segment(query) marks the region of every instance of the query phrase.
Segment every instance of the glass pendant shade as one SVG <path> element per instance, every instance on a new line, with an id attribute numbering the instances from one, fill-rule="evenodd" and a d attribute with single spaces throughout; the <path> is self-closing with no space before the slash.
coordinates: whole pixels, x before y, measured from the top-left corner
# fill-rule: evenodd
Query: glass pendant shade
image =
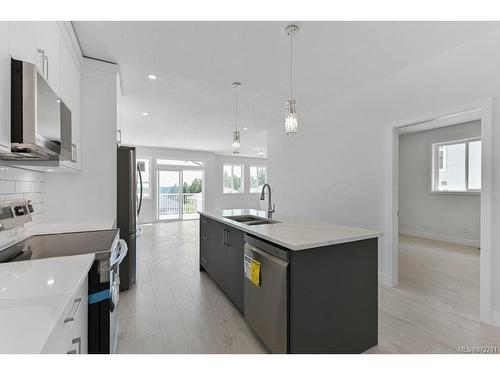
<path id="1" fill-rule="evenodd" d="M 239 154 L 240 148 L 240 132 L 236 130 L 234 131 L 233 132 L 232 151 L 233 153 L 238 154 Z"/>
<path id="2" fill-rule="evenodd" d="M 286 111 L 285 126 L 285 130 L 287 135 L 294 135 L 297 133 L 298 129 L 298 120 L 297 118 L 295 101 L 296 100 L 290 99 L 286 101 Z"/>

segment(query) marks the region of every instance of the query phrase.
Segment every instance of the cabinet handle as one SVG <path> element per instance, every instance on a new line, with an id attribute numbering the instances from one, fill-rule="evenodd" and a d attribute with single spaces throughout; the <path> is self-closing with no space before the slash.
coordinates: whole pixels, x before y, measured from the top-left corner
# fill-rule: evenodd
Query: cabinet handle
<path id="1" fill-rule="evenodd" d="M 72 339 L 72 345 L 78 344 L 78 351 L 77 349 L 73 349 L 67 352 L 67 354 L 81 354 L 81 337 L 76 338 Z"/>
<path id="2" fill-rule="evenodd" d="M 206 258 L 202 257 L 202 262 L 207 263 L 208 263 L 208 260 Z"/>
<path id="3" fill-rule="evenodd" d="M 66 323 L 71 322 L 75 320 L 75 317 L 78 311 L 82 301 L 82 298 L 76 298 L 73 305 L 77 304 L 77 306 L 74 312 L 71 317 L 67 317 L 64 321 L 64 323 Z"/>
<path id="4" fill-rule="evenodd" d="M 226 245 L 229 246 L 230 246 L 228 234 L 229 234 L 230 230 L 226 230 Z"/>
<path id="5" fill-rule="evenodd" d="M 208 223 L 208 221 L 203 219 L 202 220 L 203 223 Z"/>
<path id="6" fill-rule="evenodd" d="M 226 245 L 226 229 L 223 229 L 223 245 Z"/>
<path id="7" fill-rule="evenodd" d="M 44 55 L 44 69 L 46 69 L 46 73 L 44 72 L 45 77 L 48 82 L 49 78 L 49 63 L 48 56 Z M 46 61 L 46 65 L 45 63 Z"/>
<path id="8" fill-rule="evenodd" d="M 81 348 L 81 337 L 77 337 L 79 338 L 75 338 L 72 340 L 72 344 L 78 344 L 78 354 L 81 354 L 82 353 Z"/>
<path id="9" fill-rule="evenodd" d="M 202 236 L 200 237 L 204 240 L 208 240 L 209 239 L 205 236 Z"/>
<path id="10" fill-rule="evenodd" d="M 77 146 L 76 144 L 72 144 L 71 146 L 72 148 L 71 157 L 71 161 L 73 162 L 77 162 Z"/>
<path id="11" fill-rule="evenodd" d="M 43 74 L 41 75 L 45 77 L 45 51 L 42 49 L 39 48 L 35 51 L 37 51 L 38 57 L 38 62 L 37 64 L 39 69 L 38 70 Z"/>

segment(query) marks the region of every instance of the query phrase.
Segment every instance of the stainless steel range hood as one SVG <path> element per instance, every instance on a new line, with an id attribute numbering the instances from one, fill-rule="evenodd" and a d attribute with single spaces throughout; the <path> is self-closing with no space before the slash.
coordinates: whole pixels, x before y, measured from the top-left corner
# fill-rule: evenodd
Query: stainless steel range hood
<path id="1" fill-rule="evenodd" d="M 0 159 L 7 160 L 31 160 L 35 161 L 68 160 L 72 160 L 71 121 L 71 111 L 52 89 L 46 80 L 38 71 L 34 64 L 18 60 L 11 59 L 11 153 L 0 155 Z"/>

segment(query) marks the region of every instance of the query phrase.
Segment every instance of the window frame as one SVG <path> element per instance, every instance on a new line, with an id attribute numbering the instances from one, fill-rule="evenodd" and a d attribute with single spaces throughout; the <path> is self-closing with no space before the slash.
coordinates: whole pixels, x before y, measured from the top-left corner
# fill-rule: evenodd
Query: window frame
<path id="1" fill-rule="evenodd" d="M 265 170 L 265 183 L 267 183 L 267 165 L 261 165 L 251 164 L 253 165 L 249 165 L 249 194 L 261 194 L 261 192 L 260 191 L 252 192 L 251 189 L 252 189 L 251 184 L 251 168 L 264 168 Z"/>
<path id="2" fill-rule="evenodd" d="M 245 184 L 244 186 L 245 180 L 244 176 L 245 174 L 245 166 L 246 165 L 242 164 L 223 163 L 222 166 L 222 193 L 225 194 L 244 194 L 245 192 Z M 227 165 L 231 167 L 232 189 L 234 190 L 233 178 L 234 174 L 234 167 L 240 167 L 241 169 L 241 184 L 240 182 L 241 191 L 236 191 L 228 192 L 224 191 L 224 169 Z"/>
<path id="3" fill-rule="evenodd" d="M 147 161 L 148 169 L 149 180 L 147 183 L 149 186 L 149 192 L 148 196 L 144 195 L 144 188 L 143 190 L 143 194 L 142 199 L 144 200 L 148 200 L 153 199 L 152 195 L 152 183 L 151 179 L 152 173 L 152 159 L 147 157 L 137 157 L 136 160 L 136 168 L 139 161 Z M 139 181 L 136 182 L 139 183 Z"/>
<path id="4" fill-rule="evenodd" d="M 434 143 L 431 144 L 432 163 L 431 174 L 431 186 L 430 193 L 434 194 L 465 195 L 480 195 L 482 189 L 469 189 L 469 144 L 473 142 L 481 141 L 481 147 L 482 145 L 482 141 L 481 137 L 472 137 L 468 138 Z M 444 159 L 443 168 L 439 168 L 439 147 L 442 146 L 456 145 L 458 144 L 465 144 L 465 190 L 454 191 L 452 190 L 439 190 L 438 186 L 439 176 L 439 172 L 446 170 L 446 162 Z M 446 148 L 444 151 L 444 158 L 446 158 Z M 482 153 L 481 155 L 481 162 L 482 160 Z M 482 168 L 482 162 L 481 164 L 481 170 Z"/>

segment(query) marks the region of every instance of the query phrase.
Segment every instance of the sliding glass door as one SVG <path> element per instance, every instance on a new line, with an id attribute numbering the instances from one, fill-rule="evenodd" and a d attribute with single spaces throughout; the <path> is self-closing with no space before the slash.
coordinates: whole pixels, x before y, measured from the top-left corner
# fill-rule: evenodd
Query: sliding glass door
<path id="1" fill-rule="evenodd" d="M 181 220 L 181 202 L 180 197 L 181 187 L 181 175 L 180 171 L 164 170 L 158 170 L 158 220 Z"/>
<path id="2" fill-rule="evenodd" d="M 203 208 L 203 196 L 202 192 L 203 178 L 203 171 L 191 169 L 181 170 L 163 170 L 158 170 L 158 193 L 157 204 L 158 220 L 186 220 L 199 218 L 198 210 Z"/>

